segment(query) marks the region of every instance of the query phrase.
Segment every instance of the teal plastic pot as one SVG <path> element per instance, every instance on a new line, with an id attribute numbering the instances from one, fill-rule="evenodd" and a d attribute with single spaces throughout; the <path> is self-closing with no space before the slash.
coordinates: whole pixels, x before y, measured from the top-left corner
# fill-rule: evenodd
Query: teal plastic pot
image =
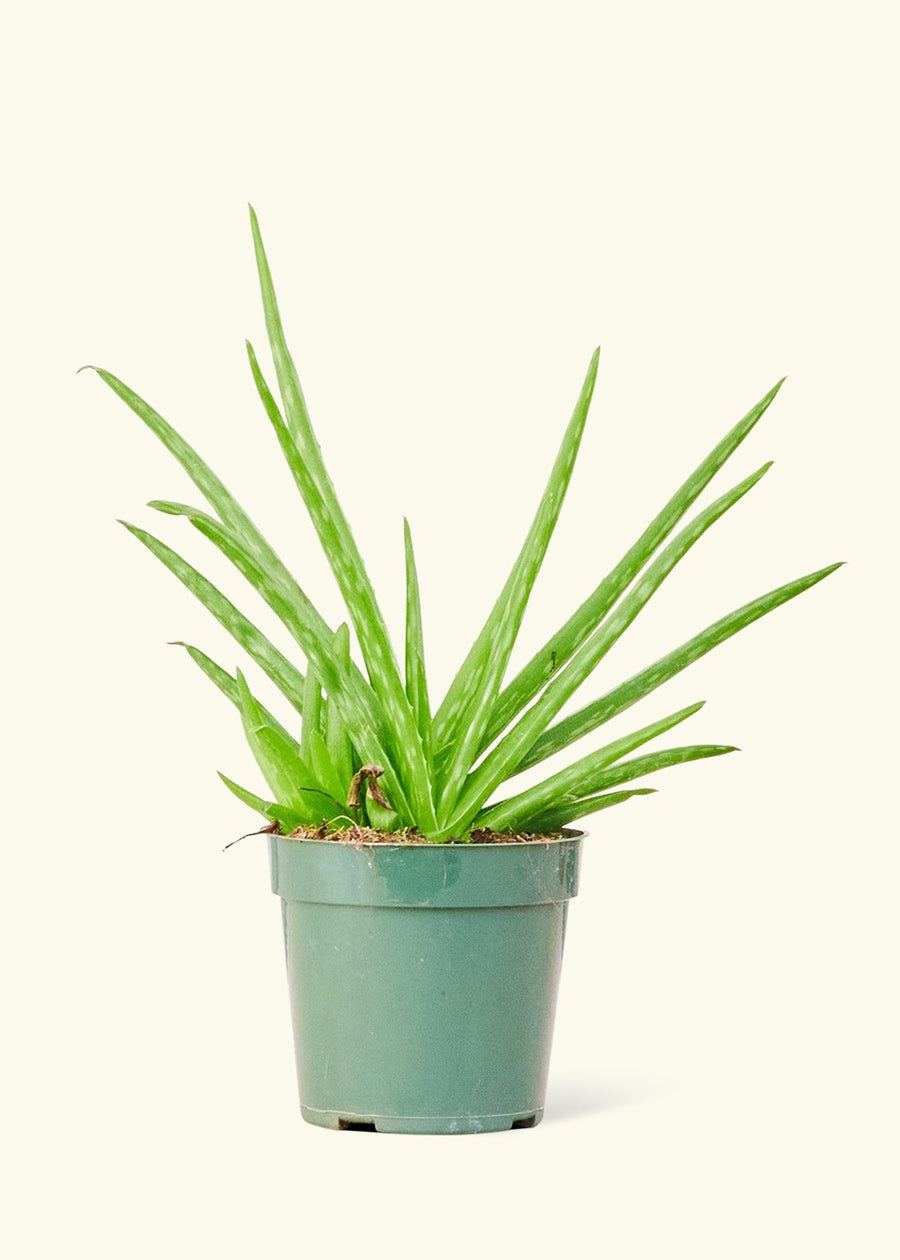
<path id="1" fill-rule="evenodd" d="M 542 1116 L 569 898 L 576 894 L 582 834 L 572 833 L 551 842 L 453 845 L 362 845 L 271 837 L 272 888 L 281 898 L 302 1115 L 308 1122 L 331 1128 L 403 1133 L 466 1133 L 534 1126 Z"/>

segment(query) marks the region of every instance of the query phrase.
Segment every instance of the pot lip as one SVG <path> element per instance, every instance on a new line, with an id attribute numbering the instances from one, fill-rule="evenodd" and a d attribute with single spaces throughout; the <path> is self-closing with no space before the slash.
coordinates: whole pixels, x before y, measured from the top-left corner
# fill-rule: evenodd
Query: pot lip
<path id="1" fill-rule="evenodd" d="M 587 832 L 580 829 L 562 828 L 560 835 L 539 840 L 520 840 L 460 843 L 411 840 L 402 842 L 380 841 L 361 841 L 357 844 L 324 838 L 297 836 L 272 835 L 273 840 L 299 845 L 325 846 L 329 848 L 346 848 L 357 851 L 364 850 L 425 850 L 443 852 L 508 849 L 521 850 L 531 847 L 548 848 L 553 845 L 568 843 L 585 838 Z"/>

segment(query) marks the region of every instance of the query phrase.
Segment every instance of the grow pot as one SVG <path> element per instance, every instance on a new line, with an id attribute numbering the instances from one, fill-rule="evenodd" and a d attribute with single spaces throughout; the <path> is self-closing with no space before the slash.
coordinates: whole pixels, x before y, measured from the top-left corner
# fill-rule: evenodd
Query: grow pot
<path id="1" fill-rule="evenodd" d="M 582 833 L 570 832 L 550 841 L 473 844 L 351 844 L 335 841 L 271 837 L 272 887 L 281 900 L 302 1116 L 310 1123 L 336 1129 L 428 1134 L 467 1133 L 535 1126 L 542 1116 L 569 897 L 576 894 Z"/>

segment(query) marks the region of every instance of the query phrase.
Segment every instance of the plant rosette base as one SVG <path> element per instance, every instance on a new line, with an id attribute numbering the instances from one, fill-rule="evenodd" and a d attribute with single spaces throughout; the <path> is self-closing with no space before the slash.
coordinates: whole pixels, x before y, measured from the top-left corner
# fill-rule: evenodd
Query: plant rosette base
<path id="1" fill-rule="evenodd" d="M 557 838 L 527 842 L 444 844 L 399 842 L 351 843 L 270 836 L 272 889 L 280 896 L 302 1116 L 311 1123 L 335 1129 L 434 1134 L 465 1133 L 531 1127 L 542 1117 L 569 900 L 577 893 L 582 833 L 568 832 Z"/>

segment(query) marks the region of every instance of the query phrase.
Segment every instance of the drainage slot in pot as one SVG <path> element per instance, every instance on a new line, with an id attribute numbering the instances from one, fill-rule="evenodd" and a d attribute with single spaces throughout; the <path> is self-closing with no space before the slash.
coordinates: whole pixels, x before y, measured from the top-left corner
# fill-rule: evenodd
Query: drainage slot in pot
<path id="1" fill-rule="evenodd" d="M 339 1118 L 337 1126 L 338 1130 L 370 1132 L 377 1132 L 375 1122 L 354 1121 L 344 1118 Z"/>
<path id="2" fill-rule="evenodd" d="M 516 1119 L 511 1124 L 511 1129 L 518 1129 L 534 1127 L 537 1122 L 537 1117 L 535 1113 L 533 1115 Z"/>

